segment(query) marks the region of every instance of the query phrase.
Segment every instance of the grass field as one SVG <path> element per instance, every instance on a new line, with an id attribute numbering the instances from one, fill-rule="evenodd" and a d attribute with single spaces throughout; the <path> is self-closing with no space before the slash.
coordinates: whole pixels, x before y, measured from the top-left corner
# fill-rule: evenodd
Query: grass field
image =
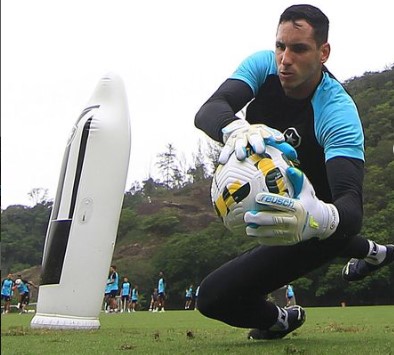
<path id="1" fill-rule="evenodd" d="M 394 306 L 376 306 L 370 307 L 323 308 L 306 308 L 307 320 L 303 326 L 283 339 L 270 341 L 247 340 L 247 329 L 234 328 L 219 322 L 205 318 L 197 311 L 167 311 L 163 313 L 154 313 L 143 311 L 134 313 L 110 314 L 103 313 L 100 317 L 101 329 L 94 331 L 55 331 L 30 329 L 30 322 L 34 314 L 7 314 L 1 316 L 1 355 L 16 354 L 38 354 L 42 355 L 63 354 L 142 354 L 146 355 L 155 354 L 253 354 L 328 354 L 387 355 L 394 354 Z"/>

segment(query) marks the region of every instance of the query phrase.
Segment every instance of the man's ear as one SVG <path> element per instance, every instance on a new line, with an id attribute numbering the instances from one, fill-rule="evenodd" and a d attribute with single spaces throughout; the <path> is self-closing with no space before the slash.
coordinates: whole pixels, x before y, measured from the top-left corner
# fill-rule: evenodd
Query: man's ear
<path id="1" fill-rule="evenodd" d="M 328 60 L 330 53 L 330 44 L 328 43 L 323 43 L 321 47 L 321 63 L 323 64 Z"/>

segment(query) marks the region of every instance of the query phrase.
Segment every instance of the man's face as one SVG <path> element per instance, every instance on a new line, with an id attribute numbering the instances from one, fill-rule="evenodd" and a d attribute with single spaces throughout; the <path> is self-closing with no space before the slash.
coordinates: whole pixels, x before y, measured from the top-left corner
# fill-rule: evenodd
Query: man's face
<path id="1" fill-rule="evenodd" d="M 278 26 L 276 38 L 276 48 L 275 52 L 279 78 L 286 95 L 293 98 L 300 99 L 308 97 L 314 90 L 321 78 L 321 69 L 322 65 L 328 58 L 330 50 L 328 42 L 318 47 L 313 36 L 313 29 L 305 20 L 300 20 L 295 23 L 289 21 L 282 23 Z"/>

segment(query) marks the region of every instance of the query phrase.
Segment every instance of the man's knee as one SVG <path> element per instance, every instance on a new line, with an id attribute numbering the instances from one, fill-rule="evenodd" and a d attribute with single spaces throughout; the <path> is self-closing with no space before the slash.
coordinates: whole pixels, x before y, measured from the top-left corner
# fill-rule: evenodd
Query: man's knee
<path id="1" fill-rule="evenodd" d="M 211 318 L 216 318 L 215 316 L 217 313 L 220 306 L 221 301 L 217 299 L 217 295 L 215 295 L 215 292 L 212 292 L 202 285 L 200 287 L 198 299 L 198 310 L 205 316 Z"/>

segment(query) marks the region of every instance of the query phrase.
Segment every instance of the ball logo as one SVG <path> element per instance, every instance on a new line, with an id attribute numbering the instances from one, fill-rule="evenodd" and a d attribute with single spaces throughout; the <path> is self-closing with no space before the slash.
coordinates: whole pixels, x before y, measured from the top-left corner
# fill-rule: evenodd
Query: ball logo
<path id="1" fill-rule="evenodd" d="M 214 207 L 216 212 L 218 216 L 222 218 L 228 214 L 232 205 L 238 203 L 244 199 L 250 192 L 250 183 L 243 184 L 238 181 L 236 181 L 224 189 L 223 193 L 219 197 L 214 203 Z"/>

